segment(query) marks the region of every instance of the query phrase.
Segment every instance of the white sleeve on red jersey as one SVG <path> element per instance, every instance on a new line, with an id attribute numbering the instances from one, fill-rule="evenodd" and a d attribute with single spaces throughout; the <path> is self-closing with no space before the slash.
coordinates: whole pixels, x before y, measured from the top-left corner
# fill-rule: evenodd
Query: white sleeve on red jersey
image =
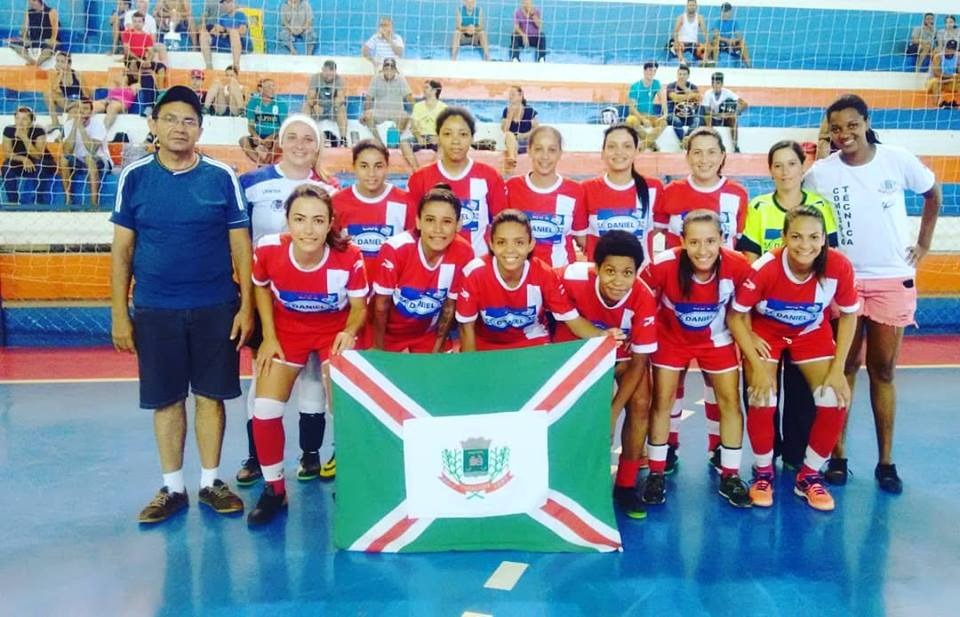
<path id="1" fill-rule="evenodd" d="M 535 263 L 540 267 L 542 284 L 544 307 L 551 312 L 557 321 L 569 321 L 580 316 L 572 301 L 567 293 L 559 276 L 551 269 L 541 262 L 534 259 Z"/>
<path id="2" fill-rule="evenodd" d="M 484 261 L 479 258 L 475 258 L 466 265 L 462 272 L 462 282 L 456 302 L 456 318 L 459 323 L 470 323 L 476 321 L 478 315 L 479 309 L 477 298 L 478 287 L 477 283 L 478 275 L 482 273 L 482 269 L 484 265 Z"/>
<path id="3" fill-rule="evenodd" d="M 638 354 L 650 354 L 658 350 L 656 321 L 657 303 L 654 293 L 643 280 L 639 280 L 634 284 L 633 291 L 634 297 L 632 303 L 634 313 L 631 326 L 631 353 Z"/>
<path id="4" fill-rule="evenodd" d="M 732 308 L 738 312 L 747 313 L 758 303 L 765 298 L 772 277 L 771 272 L 775 277 L 778 264 L 775 252 L 768 252 L 752 263 L 750 273 L 737 287 L 734 298 L 731 304 Z"/>
<path id="5" fill-rule="evenodd" d="M 586 206 L 585 196 L 585 192 L 580 184 L 572 180 L 567 180 L 571 185 L 571 192 L 575 198 L 575 202 L 571 227 L 571 234 L 577 236 L 582 236 L 586 235 L 589 229 L 589 219 Z"/>
<path id="6" fill-rule="evenodd" d="M 254 284 L 258 286 L 267 286 L 270 282 L 270 278 L 268 270 L 268 266 L 281 245 L 280 234 L 269 234 L 260 238 L 257 242 L 253 255 L 252 273 L 251 277 Z"/>

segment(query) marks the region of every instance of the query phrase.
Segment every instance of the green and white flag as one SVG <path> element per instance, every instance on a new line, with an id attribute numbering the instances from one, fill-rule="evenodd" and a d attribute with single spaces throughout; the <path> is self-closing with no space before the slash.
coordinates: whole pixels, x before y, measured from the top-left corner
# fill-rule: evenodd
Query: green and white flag
<path id="1" fill-rule="evenodd" d="M 616 551 L 621 547 L 612 506 L 609 466 L 609 414 L 616 343 L 609 337 L 519 350 L 458 354 L 398 354 L 350 351 L 331 360 L 338 466 L 333 542 L 341 549 L 377 552 L 506 549 L 545 551 Z"/>

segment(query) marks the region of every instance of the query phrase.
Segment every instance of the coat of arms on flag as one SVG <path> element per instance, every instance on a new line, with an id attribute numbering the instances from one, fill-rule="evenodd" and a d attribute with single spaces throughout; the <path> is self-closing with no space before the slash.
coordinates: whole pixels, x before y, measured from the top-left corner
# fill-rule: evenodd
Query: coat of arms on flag
<path id="1" fill-rule="evenodd" d="M 613 510 L 609 466 L 609 410 L 616 343 L 608 337 L 511 351 L 458 354 L 396 354 L 350 351 L 332 360 L 338 467 L 333 543 L 341 549 L 376 552 L 507 549 L 545 551 L 613 551 L 621 548 Z"/>

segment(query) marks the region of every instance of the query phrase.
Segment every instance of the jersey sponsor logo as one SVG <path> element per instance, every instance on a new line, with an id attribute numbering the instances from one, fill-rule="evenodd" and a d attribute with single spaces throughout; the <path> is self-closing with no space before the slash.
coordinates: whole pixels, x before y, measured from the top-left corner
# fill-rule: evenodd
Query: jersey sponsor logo
<path id="1" fill-rule="evenodd" d="M 674 310 L 675 314 L 679 322 L 684 328 L 692 330 L 700 330 L 709 326 L 719 316 L 719 304 L 681 303 L 676 303 Z"/>
<path id="2" fill-rule="evenodd" d="M 528 212 L 527 215 L 530 222 L 534 240 L 539 243 L 552 244 L 559 244 L 563 242 L 564 222 L 564 215 L 556 215 Z"/>
<path id="3" fill-rule="evenodd" d="M 347 226 L 347 231 L 353 242 L 365 254 L 370 255 L 374 255 L 378 254 L 383 243 L 393 235 L 393 225 L 376 225 L 352 224 Z"/>
<path id="4" fill-rule="evenodd" d="M 270 202 L 270 207 L 271 211 L 276 212 L 283 212 L 285 209 L 284 200 L 277 199 Z"/>
<path id="5" fill-rule="evenodd" d="M 467 198 L 461 200 L 461 225 L 463 230 L 473 232 L 479 229 L 480 200 Z"/>
<path id="6" fill-rule="evenodd" d="M 537 321 L 537 306 L 530 306 L 525 308 L 494 307 L 481 310 L 481 317 L 485 325 L 489 328 L 496 331 L 505 331 L 511 328 L 523 329 L 529 326 L 534 325 Z"/>
<path id="7" fill-rule="evenodd" d="M 432 317 L 439 312 L 447 296 L 447 289 L 427 289 L 423 290 L 409 287 L 402 287 L 394 293 L 394 302 L 399 311 L 405 316 L 416 318 Z"/>
<path id="8" fill-rule="evenodd" d="M 800 327 L 814 324 L 823 311 L 823 303 L 786 302 L 774 299 L 768 299 L 762 313 L 767 317 L 788 325 Z"/>
<path id="9" fill-rule="evenodd" d="M 287 309 L 296 312 L 310 313 L 338 311 L 341 310 L 339 294 L 333 293 L 314 293 L 291 291 L 278 291 L 280 303 Z"/>
<path id="10" fill-rule="evenodd" d="M 618 230 L 625 231 L 633 234 L 639 238 L 642 238 L 645 228 L 644 222 L 640 219 L 636 210 L 626 210 L 600 209 L 597 214 L 597 224 L 598 232 L 601 236 L 611 231 Z"/>

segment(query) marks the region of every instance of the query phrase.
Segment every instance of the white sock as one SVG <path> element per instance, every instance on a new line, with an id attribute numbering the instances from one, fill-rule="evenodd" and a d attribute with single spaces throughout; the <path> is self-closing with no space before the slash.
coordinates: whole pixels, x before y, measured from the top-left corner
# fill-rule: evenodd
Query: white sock
<path id="1" fill-rule="evenodd" d="M 167 488 L 169 493 L 181 493 L 185 492 L 185 483 L 182 469 L 168 473 L 163 473 L 163 483 Z"/>
<path id="2" fill-rule="evenodd" d="M 205 468 L 201 468 L 200 488 L 212 487 L 214 485 L 214 481 L 218 479 L 219 471 L 219 467 L 215 467 L 210 469 Z"/>

